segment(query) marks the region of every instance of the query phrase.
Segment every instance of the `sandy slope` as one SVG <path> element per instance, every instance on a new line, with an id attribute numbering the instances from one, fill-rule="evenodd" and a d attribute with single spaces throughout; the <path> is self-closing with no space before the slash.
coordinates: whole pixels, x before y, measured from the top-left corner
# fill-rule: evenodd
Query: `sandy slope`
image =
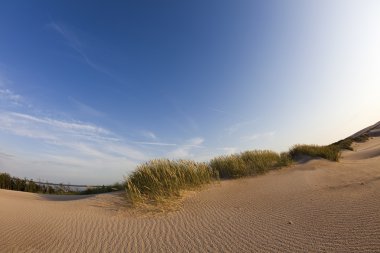
<path id="1" fill-rule="evenodd" d="M 104 194 L 91 197 L 49 196 L 0 190 L 0 252 L 144 252 L 148 251 L 161 252 L 256 252 L 260 251 L 281 252 L 380 252 L 380 136 L 362 144 L 355 144 L 355 152 L 344 152 L 342 161 L 338 163 L 329 162 L 324 160 L 314 160 L 261 176 L 253 178 L 223 182 L 188 198 L 180 211 L 158 216 L 140 216 L 133 214 L 122 206 L 122 201 L 116 194 Z"/>

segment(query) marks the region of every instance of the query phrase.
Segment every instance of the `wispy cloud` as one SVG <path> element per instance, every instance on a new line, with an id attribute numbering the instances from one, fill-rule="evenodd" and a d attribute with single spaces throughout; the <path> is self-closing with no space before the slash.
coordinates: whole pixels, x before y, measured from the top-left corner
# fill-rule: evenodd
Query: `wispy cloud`
<path id="1" fill-rule="evenodd" d="M 250 120 L 248 121 L 242 121 L 234 124 L 225 129 L 225 130 L 229 136 L 237 132 L 243 128 L 247 126 L 249 126 L 255 123 L 257 121 L 255 120 Z"/>
<path id="2" fill-rule="evenodd" d="M 204 139 L 200 137 L 195 137 L 197 138 L 194 138 L 187 140 L 185 144 L 183 145 L 186 147 L 195 147 L 199 148 L 203 147 L 202 144 L 204 143 Z"/>
<path id="3" fill-rule="evenodd" d="M 266 138 L 273 138 L 275 135 L 275 131 L 270 131 L 272 132 L 256 133 L 254 134 L 241 137 L 241 141 L 246 142 L 254 141 L 259 139 Z"/>
<path id="4" fill-rule="evenodd" d="M 45 129 L 50 132 L 72 134 L 75 136 L 80 137 L 80 136 L 88 138 L 99 137 L 99 139 L 106 139 L 110 140 L 116 138 L 112 136 L 111 132 L 101 127 L 86 123 L 76 122 L 71 122 L 59 120 L 54 119 L 45 117 L 38 117 L 26 114 L 13 112 L 4 112 L 0 118 L 2 120 L 6 122 L 11 126 L 15 126 L 11 123 L 20 123 L 27 128 L 35 127 L 39 129 Z"/>
<path id="5" fill-rule="evenodd" d="M 153 132 L 144 130 L 142 131 L 140 131 L 142 136 L 148 139 L 155 140 L 157 139 L 157 137 Z"/>
<path id="6" fill-rule="evenodd" d="M 7 88 L 7 84 L 9 81 L 5 79 L 1 74 L 0 76 L 0 101 L 7 102 L 5 103 L 10 103 L 14 105 L 21 105 L 23 101 L 23 97 L 21 95 L 17 94 L 13 91 L 11 89 Z"/>
<path id="7" fill-rule="evenodd" d="M 221 148 L 217 148 L 217 150 L 220 150 L 224 152 L 224 154 L 234 154 L 238 152 L 238 148 L 236 147 L 225 147 Z"/>
<path id="8" fill-rule="evenodd" d="M 171 124 L 176 126 L 182 131 L 188 133 L 192 133 L 199 130 L 199 126 L 196 120 L 187 112 L 182 107 L 178 101 L 173 97 L 169 97 L 168 99 L 171 103 L 178 115 L 174 118 L 169 118 L 169 120 Z"/>
<path id="9" fill-rule="evenodd" d="M 191 151 L 195 148 L 203 148 L 202 144 L 204 143 L 204 139 L 200 137 L 196 137 L 188 140 L 184 143 L 180 145 L 177 146 L 179 147 L 173 150 L 168 153 L 168 157 L 171 158 L 175 159 L 182 158 L 189 158 L 194 157 L 194 155 Z"/>
<path id="10" fill-rule="evenodd" d="M 101 73 L 105 74 L 110 77 L 114 79 L 116 78 L 106 69 L 102 66 L 91 59 L 90 58 L 86 52 L 85 53 L 84 45 L 79 39 L 77 35 L 70 29 L 66 26 L 60 23 L 54 22 L 52 22 L 48 24 L 47 23 L 46 27 L 54 31 L 62 37 L 68 46 L 72 48 L 81 58 L 88 66 Z"/>
<path id="11" fill-rule="evenodd" d="M 21 95 L 16 94 L 10 90 L 9 89 L 5 89 L 0 87 L 0 99 L 5 100 L 7 100 L 13 103 L 18 105 L 20 104 L 22 99 Z"/>
<path id="12" fill-rule="evenodd" d="M 80 112 L 83 114 L 91 116 L 99 117 L 104 116 L 104 113 L 86 104 L 75 99 L 71 97 L 69 97 L 69 99 L 79 111 Z"/>
<path id="13" fill-rule="evenodd" d="M 10 113 L 3 110 L 0 115 L 0 130 L 19 136 L 45 140 L 53 141 L 57 139 L 55 135 L 46 131 L 40 129 L 34 125 L 28 124 L 27 120 L 23 120 L 22 117 L 17 117 L 18 113 Z"/>
<path id="14" fill-rule="evenodd" d="M 1 152 L 0 152 L 0 158 L 5 159 L 11 159 L 15 156 L 7 153 Z"/>
<path id="15" fill-rule="evenodd" d="M 133 141 L 133 143 L 138 144 L 145 145 L 160 146 L 177 146 L 177 144 L 173 143 L 156 142 L 149 142 L 137 141 Z"/>
<path id="16" fill-rule="evenodd" d="M 217 108 L 209 107 L 208 109 L 211 111 L 216 112 L 220 114 L 230 114 L 230 113 L 224 110 L 219 109 Z"/>
<path id="17" fill-rule="evenodd" d="M 108 160 L 123 158 L 135 161 L 144 160 L 148 158 L 144 153 L 126 144 L 112 132 L 103 128 L 92 124 L 80 122 L 74 122 L 66 121 L 43 117 L 39 117 L 26 114 L 12 112 L 2 111 L 0 115 L 0 131 L 10 133 L 21 137 L 25 137 L 38 140 L 50 145 L 59 146 L 60 150 L 73 154 L 73 157 L 84 157 Z"/>

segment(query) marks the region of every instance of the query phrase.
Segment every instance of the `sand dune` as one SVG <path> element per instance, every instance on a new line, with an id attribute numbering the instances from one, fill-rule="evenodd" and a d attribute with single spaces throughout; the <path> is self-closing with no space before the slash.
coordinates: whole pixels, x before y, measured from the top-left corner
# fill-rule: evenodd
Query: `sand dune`
<path id="1" fill-rule="evenodd" d="M 365 143 L 354 144 L 355 151 L 345 151 L 339 164 L 321 159 L 313 160 L 258 177 L 222 182 L 187 198 L 179 211 L 156 215 L 140 216 L 123 205 L 123 200 L 116 194 L 105 194 L 93 196 L 51 196 L 0 190 L 0 252 L 261 252 L 380 252 L 380 137 L 376 137 Z"/>

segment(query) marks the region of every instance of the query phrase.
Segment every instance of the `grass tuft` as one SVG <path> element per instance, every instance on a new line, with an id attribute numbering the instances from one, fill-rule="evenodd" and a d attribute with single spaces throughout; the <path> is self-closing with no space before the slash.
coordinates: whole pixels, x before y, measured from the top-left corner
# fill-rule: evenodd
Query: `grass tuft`
<path id="1" fill-rule="evenodd" d="M 262 174 L 268 171 L 282 166 L 286 166 L 291 164 L 291 159 L 288 153 L 283 153 L 279 154 L 275 152 L 267 150 L 255 150 L 253 151 L 246 151 L 242 153 L 224 156 L 220 156 L 215 158 L 210 161 L 210 167 L 219 172 L 220 178 L 236 178 L 254 175 Z"/>
<path id="2" fill-rule="evenodd" d="M 206 163 L 202 163 L 186 160 L 180 160 L 174 161 L 166 159 L 155 159 L 138 166 L 134 172 L 125 180 L 125 187 L 128 197 L 132 203 L 145 202 L 149 201 L 158 202 L 167 198 L 180 196 L 181 191 L 195 188 L 208 183 L 214 180 L 218 179 L 218 174 L 209 167 Z"/>
<path id="3" fill-rule="evenodd" d="M 262 174 L 268 171 L 277 167 L 278 167 L 280 159 L 280 155 L 277 153 L 272 151 L 266 150 L 255 150 L 253 151 L 246 151 L 240 154 L 241 158 L 244 162 L 249 172 L 248 175 L 253 175 Z"/>
<path id="4" fill-rule="evenodd" d="M 324 146 L 312 145 L 295 145 L 290 149 L 289 153 L 292 158 L 292 159 L 296 159 L 297 157 L 301 155 L 305 155 L 313 157 L 320 157 L 329 160 L 334 161 L 338 161 L 340 157 L 340 150 L 339 146 L 335 145 Z"/>
<path id="5" fill-rule="evenodd" d="M 243 177 L 249 175 L 249 172 L 246 165 L 239 154 L 233 154 L 231 155 L 220 156 L 215 158 L 210 161 L 210 167 L 219 172 L 220 179 L 221 178 L 234 178 Z"/>
<path id="6" fill-rule="evenodd" d="M 353 151 L 353 148 L 351 146 L 353 142 L 353 139 L 350 138 L 344 139 L 334 143 L 329 146 L 335 146 L 339 148 L 340 149 L 345 150 L 349 150 Z"/>
<path id="7" fill-rule="evenodd" d="M 293 160 L 289 152 L 282 152 L 281 151 L 280 156 L 277 166 L 280 167 L 285 167 L 291 165 L 293 162 Z"/>

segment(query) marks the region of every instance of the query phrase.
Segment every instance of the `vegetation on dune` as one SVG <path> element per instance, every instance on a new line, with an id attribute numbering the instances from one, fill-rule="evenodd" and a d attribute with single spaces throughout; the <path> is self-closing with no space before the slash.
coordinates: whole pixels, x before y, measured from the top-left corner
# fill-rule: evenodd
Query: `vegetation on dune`
<path id="1" fill-rule="evenodd" d="M 355 137 L 351 137 L 341 140 L 330 145 L 331 146 L 337 146 L 341 149 L 351 150 L 352 152 L 353 148 L 351 146 L 353 142 L 361 143 L 366 141 L 370 138 L 369 137 L 368 133 L 365 133 Z"/>
<path id="2" fill-rule="evenodd" d="M 333 161 L 339 161 L 340 156 L 341 154 L 341 150 L 353 150 L 352 146 L 351 146 L 353 142 L 366 142 L 369 138 L 369 134 L 365 133 L 355 137 L 350 137 L 331 144 L 326 146 L 310 145 L 296 145 L 291 148 L 289 152 L 290 156 L 294 159 L 300 155 L 307 155 L 313 157 L 318 157 L 327 159 Z"/>
<path id="3" fill-rule="evenodd" d="M 278 162 L 278 166 L 283 167 L 285 167 L 291 165 L 293 162 L 292 158 L 289 152 L 281 152 L 280 154 L 280 158 Z"/>
<path id="4" fill-rule="evenodd" d="M 305 155 L 313 157 L 318 157 L 333 161 L 338 161 L 340 156 L 340 149 L 338 146 L 334 145 L 325 146 L 313 145 L 308 145 L 302 144 L 304 145 L 296 145 L 291 148 L 289 152 L 289 153 L 292 158 L 292 159 L 296 159 L 301 155 Z"/>
<path id="5" fill-rule="evenodd" d="M 291 162 L 290 158 L 287 153 L 283 153 L 279 154 L 275 152 L 267 150 L 255 150 L 253 151 L 246 151 L 242 153 L 224 156 L 216 157 L 210 161 L 210 166 L 216 171 L 218 171 L 221 178 L 236 178 L 253 175 L 262 174 L 270 170 L 283 166 L 289 165 Z"/>
<path id="6" fill-rule="evenodd" d="M 219 180 L 219 178 L 235 178 L 265 173 L 269 170 L 288 165 L 292 162 L 290 155 L 286 153 L 279 154 L 275 152 L 267 150 L 260 151 L 256 150 L 254 151 L 248 151 L 238 154 L 217 157 L 213 159 L 208 163 L 202 163 L 186 160 L 177 160 L 159 159 L 150 161 L 138 166 L 136 170 L 127 177 L 124 184 L 128 198 L 132 204 L 143 203 L 158 203 L 170 198 L 180 196 L 181 191 L 196 188 L 208 183 Z"/>
<path id="7" fill-rule="evenodd" d="M 198 163 L 193 161 L 185 160 L 172 161 L 165 159 L 152 160 L 141 165 L 125 180 L 125 188 L 129 199 L 134 203 L 152 201 L 156 202 L 162 200 L 175 196 L 179 196 L 182 190 L 190 189 L 210 182 L 219 178 L 224 179 L 237 178 L 262 174 L 274 169 L 290 165 L 295 160 L 301 155 L 306 155 L 312 157 L 318 157 L 333 161 L 339 160 L 342 149 L 350 149 L 353 142 L 362 142 L 368 139 L 365 134 L 358 137 L 345 139 L 327 146 L 311 145 L 294 145 L 288 152 L 278 153 L 268 150 L 260 150 L 246 151 L 238 154 L 226 155 L 214 158 L 208 163 Z"/>
<path id="8" fill-rule="evenodd" d="M 348 138 L 346 139 L 344 139 L 334 143 L 329 146 L 335 146 L 339 147 L 339 149 L 351 150 L 352 152 L 353 148 L 351 146 L 353 142 L 353 140 Z"/>
<path id="9" fill-rule="evenodd" d="M 145 201 L 158 201 L 175 196 L 179 196 L 181 190 L 192 189 L 211 182 L 218 179 L 218 173 L 210 168 L 206 163 L 202 163 L 186 160 L 180 160 L 174 161 L 166 159 L 157 159 L 145 163 L 138 166 L 136 170 L 125 180 L 125 185 L 127 196 L 131 201 L 133 203 Z"/>
<path id="10" fill-rule="evenodd" d="M 249 175 L 249 172 L 247 166 L 238 154 L 235 154 L 231 155 L 221 156 L 211 160 L 210 165 L 213 168 L 217 171 L 218 171 L 221 178 L 236 178 L 245 176 Z"/>
<path id="11" fill-rule="evenodd" d="M 362 134 L 358 136 L 351 138 L 354 142 L 362 143 L 367 141 L 369 138 L 369 134 L 367 133 L 363 133 L 365 134 Z"/>

